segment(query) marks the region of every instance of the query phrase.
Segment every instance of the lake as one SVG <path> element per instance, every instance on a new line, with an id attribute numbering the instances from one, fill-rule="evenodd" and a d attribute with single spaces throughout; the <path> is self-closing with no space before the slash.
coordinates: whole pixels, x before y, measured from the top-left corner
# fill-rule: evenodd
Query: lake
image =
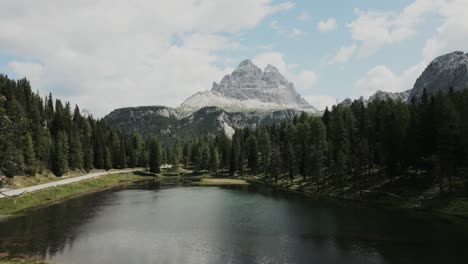
<path id="1" fill-rule="evenodd" d="M 359 206 L 355 204 L 319 200 L 275 193 L 256 187 L 239 189 L 212 187 L 165 186 L 152 182 L 146 182 L 131 186 L 97 192 L 31 211 L 19 217 L 0 220 L 0 256 L 32 258 L 53 263 L 140 263 L 306 263 L 465 263 L 468 259 L 468 221 L 432 216 L 424 214 Z"/>

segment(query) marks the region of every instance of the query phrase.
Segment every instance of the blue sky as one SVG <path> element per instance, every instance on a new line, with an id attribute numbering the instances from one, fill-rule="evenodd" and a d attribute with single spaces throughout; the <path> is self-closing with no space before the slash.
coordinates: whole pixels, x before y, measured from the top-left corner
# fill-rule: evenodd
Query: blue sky
<path id="1" fill-rule="evenodd" d="M 195 92 L 210 89 L 213 81 L 219 82 L 223 75 L 233 70 L 242 59 L 251 58 L 261 67 L 269 63 L 277 66 L 307 100 L 319 108 L 323 108 L 347 97 L 368 96 L 377 90 L 400 91 L 409 89 L 428 63 L 437 56 L 456 50 L 466 51 L 468 40 L 468 24 L 465 20 L 468 4 L 466 0 L 440 0 L 344 1 L 292 0 L 288 1 L 254 0 L 170 0 L 151 1 L 147 0 L 115 0 L 111 6 L 104 1 L 76 1 L 72 3 L 58 3 L 52 0 L 36 1 L 31 0 L 17 1 L 0 0 L 0 71 L 16 78 L 25 76 L 30 79 L 34 89 L 43 94 L 51 93 L 77 104 L 98 116 L 102 116 L 114 108 L 135 105 L 163 105 L 176 106 Z"/>

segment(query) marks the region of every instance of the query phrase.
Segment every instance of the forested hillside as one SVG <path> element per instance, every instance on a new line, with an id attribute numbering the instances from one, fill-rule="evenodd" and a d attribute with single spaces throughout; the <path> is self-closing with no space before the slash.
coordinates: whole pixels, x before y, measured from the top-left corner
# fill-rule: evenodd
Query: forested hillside
<path id="1" fill-rule="evenodd" d="M 136 133 L 128 136 L 108 127 L 103 120 L 97 120 L 90 116 L 82 115 L 78 106 L 72 107 L 69 102 L 64 103 L 58 99 L 54 100 L 51 94 L 43 98 L 33 92 L 29 83 L 25 78 L 17 81 L 10 79 L 6 76 L 0 75 L 0 173 L 7 176 L 22 175 L 33 175 L 51 170 L 56 176 L 61 176 L 69 170 L 81 170 L 121 168 L 141 166 L 145 166 L 147 162 L 147 150 L 142 138 Z"/>

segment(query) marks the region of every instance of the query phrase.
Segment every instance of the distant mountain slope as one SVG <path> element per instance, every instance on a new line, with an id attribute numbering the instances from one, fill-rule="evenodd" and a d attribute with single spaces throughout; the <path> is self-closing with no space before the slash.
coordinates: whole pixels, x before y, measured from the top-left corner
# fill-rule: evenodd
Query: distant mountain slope
<path id="1" fill-rule="evenodd" d="M 219 84 L 215 82 L 212 87 L 211 91 L 200 92 L 190 97 L 182 103 L 179 109 L 183 111 L 195 111 L 205 106 L 216 106 L 228 111 L 268 111 L 282 109 L 294 109 L 312 112 L 318 111 L 312 106 L 296 92 L 293 83 L 287 81 L 281 73 L 273 65 L 268 65 L 263 71 L 248 59 L 241 62 L 237 68 L 232 73 L 225 76 Z"/>
<path id="2" fill-rule="evenodd" d="M 182 141 L 197 136 L 223 132 L 229 136 L 233 134 L 236 128 L 253 128 L 259 125 L 263 125 L 270 124 L 292 119 L 301 113 L 300 111 L 289 109 L 266 112 L 228 112 L 218 107 L 209 106 L 202 108 L 187 116 L 180 116 L 175 109 L 169 107 L 159 106 L 145 106 L 143 107 L 133 107 L 117 109 L 113 111 L 105 117 L 106 122 L 112 127 L 118 128 L 126 133 L 130 133 L 135 130 L 146 136 L 158 135 L 163 143 L 169 143 L 178 139 Z"/>

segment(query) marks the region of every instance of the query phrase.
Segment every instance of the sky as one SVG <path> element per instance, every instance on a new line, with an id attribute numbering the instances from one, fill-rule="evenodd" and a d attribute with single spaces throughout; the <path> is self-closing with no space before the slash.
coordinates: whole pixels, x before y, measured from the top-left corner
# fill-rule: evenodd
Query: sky
<path id="1" fill-rule="evenodd" d="M 51 92 L 54 96 L 78 105 L 86 112 L 101 117 L 116 108 L 143 105 L 163 105 L 175 107 L 196 92 L 211 89 L 213 81 L 219 82 L 224 75 L 230 73 L 243 60 L 250 57 L 260 68 L 272 63 L 294 84 L 299 93 L 317 108 L 322 109 L 346 98 L 366 97 L 378 90 L 395 92 L 411 89 L 416 79 L 434 57 L 458 50 L 467 52 L 468 40 L 468 0 L 391 0 L 386 1 L 364 0 L 349 1 L 337 0 L 128 0 L 76 0 L 72 1 L 54 0 L 0 0 L 0 72 L 14 78 L 28 77 L 33 88 L 43 96 Z"/>

